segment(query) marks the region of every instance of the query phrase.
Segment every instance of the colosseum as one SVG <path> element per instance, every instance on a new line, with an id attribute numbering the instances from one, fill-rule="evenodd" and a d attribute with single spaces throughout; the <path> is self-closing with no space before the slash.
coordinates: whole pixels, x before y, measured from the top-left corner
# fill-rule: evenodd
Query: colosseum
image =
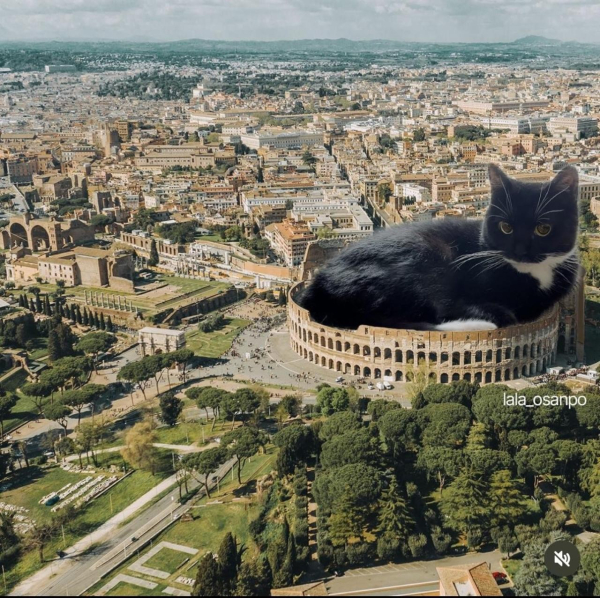
<path id="1" fill-rule="evenodd" d="M 354 331 L 328 327 L 317 323 L 311 319 L 308 311 L 296 304 L 294 297 L 305 283 L 301 282 L 291 288 L 288 305 L 288 323 L 292 349 L 303 358 L 315 364 L 344 374 L 373 379 L 385 378 L 390 381 L 410 382 L 421 367 L 427 372 L 431 381 L 445 383 L 461 379 L 482 383 L 503 382 L 544 372 L 547 366 L 554 363 L 559 333 L 559 306 L 535 322 L 489 331 L 449 332 L 406 330 L 361 326 Z"/>

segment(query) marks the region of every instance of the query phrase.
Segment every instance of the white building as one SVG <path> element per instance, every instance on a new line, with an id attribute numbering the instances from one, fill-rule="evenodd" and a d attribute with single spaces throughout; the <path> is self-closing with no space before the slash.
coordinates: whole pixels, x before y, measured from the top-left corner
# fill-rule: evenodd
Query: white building
<path id="1" fill-rule="evenodd" d="M 318 145 L 323 145 L 324 141 L 322 132 L 299 131 L 271 134 L 263 132 L 246 134 L 240 136 L 242 143 L 251 149 L 257 150 L 264 147 L 287 148 Z"/>
<path id="2" fill-rule="evenodd" d="M 138 341 L 141 347 L 143 356 L 164 353 L 168 353 L 182 348 L 186 346 L 185 331 L 166 329 L 151 327 L 146 327 L 138 330 Z"/>

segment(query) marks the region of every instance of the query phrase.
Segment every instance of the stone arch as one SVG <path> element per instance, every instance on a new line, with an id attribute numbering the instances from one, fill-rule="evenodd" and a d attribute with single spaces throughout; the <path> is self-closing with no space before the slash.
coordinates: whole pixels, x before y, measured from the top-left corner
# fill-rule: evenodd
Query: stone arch
<path id="1" fill-rule="evenodd" d="M 326 340 L 324 336 L 321 336 L 321 338 L 320 343 L 322 347 L 326 347 Z"/>
<path id="2" fill-rule="evenodd" d="M 534 363 L 530 363 L 529 370 L 529 375 L 532 376 L 535 374 L 535 368 Z"/>
<path id="3" fill-rule="evenodd" d="M 480 351 L 476 351 L 475 356 L 475 362 L 477 363 L 481 363 L 483 358 L 482 353 L 482 351 L 478 350 Z"/>
<path id="4" fill-rule="evenodd" d="M 453 373 L 452 376 L 452 381 L 459 381 L 460 379 L 460 374 L 458 373 Z"/>
<path id="5" fill-rule="evenodd" d="M 499 369 L 495 371 L 495 382 L 500 382 L 502 379 L 502 373 L 500 369 Z"/>
<path id="6" fill-rule="evenodd" d="M 351 374 L 352 370 L 352 367 L 350 363 L 346 363 L 344 367 L 344 373 L 347 374 Z"/>
<path id="7" fill-rule="evenodd" d="M 389 348 L 385 348 L 384 351 L 384 360 L 391 360 L 392 358 L 392 350 Z"/>
<path id="8" fill-rule="evenodd" d="M 492 374 L 489 370 L 485 375 L 485 383 L 491 383 L 492 381 Z"/>
<path id="9" fill-rule="evenodd" d="M 506 369 L 504 375 L 504 380 L 507 381 L 511 380 L 511 374 L 510 369 Z"/>
<path id="10" fill-rule="evenodd" d="M 32 251 L 37 252 L 50 250 L 50 238 L 48 232 L 45 228 L 40 225 L 36 225 L 32 227 L 30 232 L 31 236 Z"/>
<path id="11" fill-rule="evenodd" d="M 406 363 L 411 364 L 415 363 L 414 362 L 414 353 L 412 350 L 408 350 L 407 352 L 406 350 Z M 408 379 L 408 374 L 407 377 Z"/>
<path id="12" fill-rule="evenodd" d="M 350 352 L 351 350 L 351 343 L 346 341 L 344 345 L 344 351 L 346 352 Z"/>
<path id="13" fill-rule="evenodd" d="M 342 372 L 342 362 L 338 361 L 336 363 L 336 371 L 341 372 Z"/>
<path id="14" fill-rule="evenodd" d="M 309 353 L 309 361 L 312 362 L 313 360 L 313 353 L 311 350 Z"/>
<path id="15" fill-rule="evenodd" d="M 387 377 L 392 377 L 392 371 L 388 369 L 386 371 L 385 369 L 384 376 Z"/>
<path id="16" fill-rule="evenodd" d="M 354 368 L 354 375 L 359 376 L 361 375 L 360 365 L 355 365 Z"/>
<path id="17" fill-rule="evenodd" d="M 327 342 L 327 345 L 328 349 L 333 350 L 333 341 L 330 337 Z"/>
<path id="18" fill-rule="evenodd" d="M 463 361 L 464 365 L 470 365 L 472 361 L 472 355 L 470 351 L 465 351 L 464 355 L 463 356 Z"/>
<path id="19" fill-rule="evenodd" d="M 4 230 L 0 231 L 0 238 L 2 246 L 2 249 L 10 249 L 11 245 L 11 239 L 10 234 L 7 230 Z"/>
<path id="20" fill-rule="evenodd" d="M 382 377 L 381 374 L 381 370 L 378 368 L 377 367 L 374 371 L 374 378 L 378 379 Z"/>
<path id="21" fill-rule="evenodd" d="M 366 377 L 371 377 L 371 369 L 368 367 L 364 367 L 363 372 L 363 376 Z"/>
<path id="22" fill-rule="evenodd" d="M 512 352 L 510 347 L 509 347 L 505 349 L 505 359 L 511 359 L 511 354 Z"/>
<path id="23" fill-rule="evenodd" d="M 523 358 L 527 358 L 528 356 L 528 346 L 526 343 L 523 347 Z"/>
<path id="24" fill-rule="evenodd" d="M 441 355 L 441 360 L 440 358 L 441 363 L 445 363 L 448 362 L 449 357 L 447 352 L 442 352 Z"/>
<path id="25" fill-rule="evenodd" d="M 513 371 L 513 379 L 518 379 L 519 377 L 519 371 L 518 367 L 515 367 Z"/>
<path id="26" fill-rule="evenodd" d="M 358 344 L 354 344 L 353 349 L 353 353 L 358 355 L 359 353 L 360 355 L 360 346 Z"/>
<path id="27" fill-rule="evenodd" d="M 528 369 L 526 365 L 525 364 L 522 368 L 522 376 L 527 376 L 528 372 Z"/>
<path id="28" fill-rule="evenodd" d="M 436 383 L 437 381 L 437 374 L 434 372 L 430 372 L 428 376 L 430 384 L 431 383 Z"/>
<path id="29" fill-rule="evenodd" d="M 13 247 L 17 247 L 21 246 L 29 248 L 29 239 L 26 230 L 24 226 L 17 222 L 10 225 L 9 230 Z"/>
<path id="30" fill-rule="evenodd" d="M 501 349 L 497 349 L 496 352 L 496 363 L 500 363 L 502 360 L 502 351 Z"/>
<path id="31" fill-rule="evenodd" d="M 432 363 L 437 363 L 437 353 L 435 352 L 430 352 L 429 355 L 429 362 Z"/>
<path id="32" fill-rule="evenodd" d="M 363 356 L 370 356 L 371 352 L 371 350 L 369 346 L 368 345 L 364 345 L 363 348 Z"/>
<path id="33" fill-rule="evenodd" d="M 426 361 L 425 352 L 421 351 L 417 353 L 417 362 L 418 364 L 423 363 Z"/>
<path id="34" fill-rule="evenodd" d="M 307 334 L 306 329 L 302 329 L 302 333 L 303 341 L 306 342 L 307 342 Z"/>
<path id="35" fill-rule="evenodd" d="M 395 362 L 400 363 L 404 362 L 403 361 L 403 358 L 402 351 L 397 349 L 395 352 Z"/>
<path id="36" fill-rule="evenodd" d="M 455 366 L 459 366 L 460 364 L 460 352 L 456 351 L 452 353 L 452 365 Z"/>
<path id="37" fill-rule="evenodd" d="M 518 345 L 516 348 L 515 346 L 514 357 L 516 359 L 520 359 L 520 348 Z"/>
<path id="38" fill-rule="evenodd" d="M 490 349 L 486 351 L 486 361 L 487 363 L 491 362 L 493 357 L 493 353 L 491 349 Z"/>
<path id="39" fill-rule="evenodd" d="M 440 379 L 440 383 L 448 383 L 448 374 L 446 373 L 442 373 Z"/>
<path id="40" fill-rule="evenodd" d="M 341 352 L 342 350 L 342 344 L 340 340 L 336 341 L 336 350 L 337 352 Z"/>
<path id="41" fill-rule="evenodd" d="M 374 358 L 380 358 L 381 356 L 381 350 L 380 348 L 376 346 L 374 349 Z"/>
<path id="42" fill-rule="evenodd" d="M 469 373 L 465 373 L 463 377 L 464 380 L 470 382 L 471 382 L 471 374 Z"/>
<path id="43" fill-rule="evenodd" d="M 403 380 L 403 375 L 402 371 L 398 370 L 397 370 L 395 374 L 395 379 L 398 383 L 399 382 Z"/>
<path id="44" fill-rule="evenodd" d="M 322 356 L 321 359 L 321 365 L 324 367 L 326 367 L 327 361 L 325 356 Z"/>
<path id="45" fill-rule="evenodd" d="M 475 382 L 480 384 L 482 381 L 482 373 L 480 372 L 476 372 L 475 375 Z"/>

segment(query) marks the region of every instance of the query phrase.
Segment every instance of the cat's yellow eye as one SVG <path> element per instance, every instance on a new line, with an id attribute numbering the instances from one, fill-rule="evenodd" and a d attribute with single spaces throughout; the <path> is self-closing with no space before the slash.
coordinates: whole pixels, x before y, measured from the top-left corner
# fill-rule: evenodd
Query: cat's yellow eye
<path id="1" fill-rule="evenodd" d="M 507 235 L 512 233 L 513 229 L 512 225 L 507 222 L 503 221 L 499 223 L 499 227 L 502 232 Z"/>
<path id="2" fill-rule="evenodd" d="M 544 237 L 548 235 L 550 233 L 551 229 L 551 225 L 547 224 L 538 224 L 535 229 L 535 233 L 539 236 Z"/>

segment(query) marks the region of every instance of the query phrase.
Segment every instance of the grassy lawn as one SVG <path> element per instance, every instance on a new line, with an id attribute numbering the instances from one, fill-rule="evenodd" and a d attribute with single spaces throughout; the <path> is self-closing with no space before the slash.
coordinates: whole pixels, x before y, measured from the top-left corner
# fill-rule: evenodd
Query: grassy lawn
<path id="1" fill-rule="evenodd" d="M 105 594 L 108 596 L 165 596 L 159 586 L 152 590 L 130 584 L 125 582 L 121 582 L 114 587 L 114 588 Z"/>
<path id="2" fill-rule="evenodd" d="M 211 295 L 215 294 L 220 290 L 224 290 L 230 287 L 232 284 L 227 283 L 207 281 L 171 276 L 162 275 L 159 280 L 170 285 L 178 287 L 183 293 L 186 293 L 202 289 L 204 292 L 200 295 Z"/>
<path id="3" fill-rule="evenodd" d="M 48 355 L 48 347 L 47 349 L 48 339 L 45 337 L 39 337 L 32 339 L 34 345 L 34 349 L 31 351 L 29 353 L 30 358 L 34 360 L 38 360 Z"/>
<path id="4" fill-rule="evenodd" d="M 4 429 L 5 433 L 34 418 L 37 413 L 35 406 L 30 399 L 18 393 L 18 389 L 28 381 L 28 373 L 23 369 L 19 368 L 1 382 L 2 389 L 11 392 L 17 392 L 18 399 L 17 403 L 11 413 L 11 415 L 4 423 Z"/>
<path id="5" fill-rule="evenodd" d="M 171 550 L 164 549 L 147 562 L 147 566 L 173 573 L 169 579 L 159 583 L 156 589 L 161 591 L 168 585 L 189 591 L 189 589 L 174 583 L 175 578 L 181 575 L 188 577 L 195 577 L 195 563 L 208 551 L 216 553 L 221 542 L 226 533 L 231 532 L 236 538 L 239 545 L 243 544 L 249 549 L 245 554 L 251 557 L 256 550 L 248 529 L 251 521 L 257 517 L 260 507 L 252 497 L 249 501 L 233 501 L 234 493 L 238 488 L 237 479 L 227 475 L 227 481 L 222 483 L 219 492 L 215 490 L 211 495 L 211 503 L 217 499 L 218 504 L 207 504 L 207 499 L 203 498 L 191 508 L 194 521 L 178 521 L 153 540 L 153 546 L 164 541 L 196 548 L 199 552 L 183 565 L 187 555 L 180 553 L 173 555 Z M 242 472 L 243 491 L 248 488 L 252 488 L 253 482 L 273 469 L 277 450 L 272 446 L 268 446 L 265 454 L 257 455 L 245 463 Z M 119 568 L 88 591 L 88 595 L 93 595 L 118 574 L 126 574 L 157 582 L 158 580 L 128 570 L 129 566 L 152 548 L 148 547 L 145 551 L 132 557 Z M 143 595 L 154 595 L 149 591 Z M 117 592 L 113 595 L 124 595 Z M 116 589 L 121 589 L 121 584 Z"/>
<path id="6" fill-rule="evenodd" d="M 236 318 L 227 318 L 225 326 L 220 330 L 208 333 L 201 332 L 200 330 L 196 330 L 186 333 L 187 347 L 193 350 L 199 356 L 214 358 L 219 357 L 228 351 L 231 347 L 233 341 L 242 329 L 248 326 L 251 322 L 247 320 Z"/>
<path id="7" fill-rule="evenodd" d="M 66 548 L 97 528 L 154 487 L 171 472 L 165 472 L 156 476 L 143 471 L 136 471 L 116 485 L 110 491 L 91 502 L 89 507 L 80 511 L 71 523 L 65 526 L 65 543 L 59 531 L 49 541 L 44 550 L 45 559 L 53 558 L 57 550 Z M 57 467 L 45 469 L 33 467 L 17 471 L 10 479 L 13 483 L 13 487 L 0 494 L 0 500 L 12 504 L 25 507 L 31 511 L 28 515 L 39 522 L 50 521 L 52 514 L 49 507 L 37 504 L 39 500 L 44 496 L 63 487 L 68 483 L 75 483 L 86 475 L 69 473 Z M 6 571 L 7 586 L 12 587 L 42 567 L 46 563 L 40 563 L 37 550 L 25 550 L 20 556 L 18 562 Z"/>
<path id="8" fill-rule="evenodd" d="M 511 579 L 514 579 L 514 576 L 519 569 L 521 565 L 521 560 L 509 559 L 502 559 L 501 563 Z"/>
<path id="9" fill-rule="evenodd" d="M 150 559 L 144 563 L 144 566 L 173 574 L 187 561 L 189 560 L 192 555 L 168 548 L 162 548 L 159 552 Z"/>
<path id="10" fill-rule="evenodd" d="M 172 427 L 160 427 L 155 430 L 158 438 L 157 443 L 181 445 L 188 445 L 196 443 L 202 444 L 203 439 L 208 443 L 215 437 L 219 436 L 231 430 L 231 424 L 227 422 L 217 422 L 214 431 L 211 432 L 212 421 L 207 424 L 192 422 L 180 423 Z"/>

